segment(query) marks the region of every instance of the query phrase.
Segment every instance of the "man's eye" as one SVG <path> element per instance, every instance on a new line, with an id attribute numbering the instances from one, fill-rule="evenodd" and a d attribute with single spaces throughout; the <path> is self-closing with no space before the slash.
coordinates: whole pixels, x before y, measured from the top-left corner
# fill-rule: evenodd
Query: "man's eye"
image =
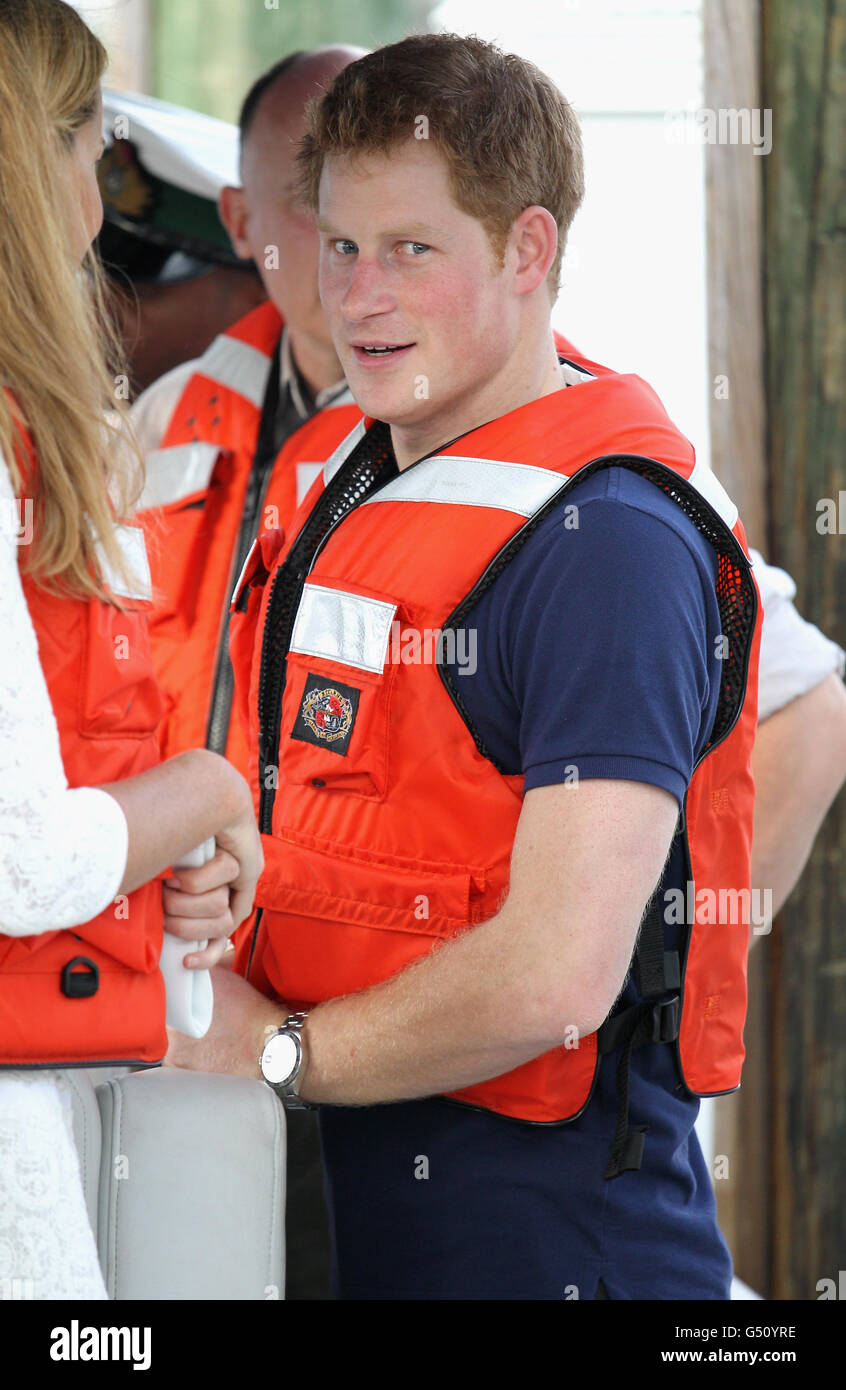
<path id="1" fill-rule="evenodd" d="M 431 249 L 428 245 L 414 241 L 401 242 L 400 246 L 412 248 L 410 254 L 413 258 L 420 255 Z"/>
<path id="2" fill-rule="evenodd" d="M 333 250 L 337 251 L 340 255 L 349 255 L 354 253 L 357 248 L 355 243 L 346 239 L 335 239 L 331 244 Z"/>

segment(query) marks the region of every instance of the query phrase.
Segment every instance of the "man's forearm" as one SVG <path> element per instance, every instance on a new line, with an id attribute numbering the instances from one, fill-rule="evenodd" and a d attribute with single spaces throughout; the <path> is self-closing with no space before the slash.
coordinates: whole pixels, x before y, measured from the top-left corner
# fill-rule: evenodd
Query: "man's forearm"
<path id="1" fill-rule="evenodd" d="M 329 1001 L 312 1010 L 305 1029 L 309 1063 L 301 1093 L 306 1100 L 329 1104 L 362 1105 L 410 1099 L 447 1092 L 508 1072 L 564 1041 L 568 1023 L 578 1025 L 578 1003 L 562 1007 L 560 1030 L 551 1035 L 542 1011 L 532 1007 L 538 991 L 531 968 L 513 944 L 526 938 L 505 908 L 500 914 L 430 953 L 391 979 L 362 992 Z"/>
<path id="2" fill-rule="evenodd" d="M 371 1104 L 449 1092 L 501 1075 L 566 1042 L 572 1046 L 599 1027 L 624 983 L 644 906 L 659 877 L 675 827 L 678 805 L 668 792 L 642 783 L 585 780 L 576 792 L 565 786 L 540 787 L 527 793 L 512 850 L 510 893 L 498 915 L 445 943 L 390 980 L 361 993 L 326 1002 L 314 1011 L 306 1026 L 309 1066 L 303 1085 L 304 1099 L 331 1104 Z M 567 852 L 548 855 L 558 835 Z"/>
<path id="3" fill-rule="evenodd" d="M 755 822 L 751 870 L 751 887 L 772 892 L 772 912 L 775 916 L 795 887 L 810 853 L 817 832 L 846 775 L 846 689 L 837 674 L 832 674 L 817 686 L 773 714 L 759 726 L 751 761 L 756 787 Z"/>
<path id="4" fill-rule="evenodd" d="M 360 992 L 323 1002 L 312 1010 L 304 1029 L 306 1063 L 299 1087 L 306 1102 L 363 1106 L 450 1092 L 502 1075 L 559 1045 L 573 1046 L 601 1025 L 626 978 L 644 905 L 660 877 L 676 824 L 679 804 L 668 792 L 644 783 L 586 778 L 576 792 L 564 785 L 535 788 L 525 797 L 511 855 L 509 895 L 497 915 L 446 940 L 395 976 Z M 285 1004 L 272 1003 L 242 979 L 222 970 L 215 971 L 216 1012 L 208 1036 L 199 1040 L 173 1038 L 168 1064 L 257 1076 L 261 1043 L 285 1019 Z"/>

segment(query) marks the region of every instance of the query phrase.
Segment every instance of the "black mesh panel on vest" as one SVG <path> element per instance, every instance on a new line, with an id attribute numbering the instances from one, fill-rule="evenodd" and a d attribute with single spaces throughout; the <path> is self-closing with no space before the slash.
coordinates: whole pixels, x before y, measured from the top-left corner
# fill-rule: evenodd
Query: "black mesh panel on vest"
<path id="1" fill-rule="evenodd" d="M 267 776 L 277 756 L 286 659 L 302 589 L 310 568 L 333 528 L 381 484 L 397 474 L 388 426 L 378 421 L 367 432 L 329 483 L 303 526 L 283 564 L 276 571 L 268 604 L 262 646 L 258 701 L 259 725 L 260 829 L 267 834 L 271 828 L 274 779 Z"/>
<path id="2" fill-rule="evenodd" d="M 613 466 L 630 468 L 657 486 L 680 506 L 713 548 L 717 556 L 716 591 L 722 632 L 727 648 L 721 663 L 721 684 L 714 724 L 702 757 L 726 735 L 737 718 L 742 703 L 751 638 L 756 614 L 756 597 L 749 563 L 739 542 L 697 489 L 668 466 L 642 456 L 612 455 L 592 461 L 566 480 L 549 501 L 516 533 L 491 562 L 475 586 L 444 624 L 445 629 L 460 627 L 467 614 L 491 586 L 546 517 L 560 503 L 565 494 L 594 473 Z M 475 731 L 450 669 L 439 661 L 439 674 L 481 753 L 503 772 Z"/>

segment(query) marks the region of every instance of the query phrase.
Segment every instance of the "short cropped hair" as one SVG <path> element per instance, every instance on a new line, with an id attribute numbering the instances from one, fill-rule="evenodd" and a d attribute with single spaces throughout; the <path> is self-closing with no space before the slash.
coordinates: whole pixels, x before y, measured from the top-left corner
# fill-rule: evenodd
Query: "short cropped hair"
<path id="1" fill-rule="evenodd" d="M 247 93 L 241 106 L 238 120 L 241 150 L 254 120 L 261 98 L 282 74 L 306 55 L 305 50 L 298 50 L 287 55 L 276 63 L 257 78 Z"/>
<path id="2" fill-rule="evenodd" d="M 316 215 L 320 178 L 326 156 L 386 152 L 410 138 L 430 138 L 447 162 L 452 193 L 459 208 L 483 223 L 500 264 L 510 227 L 526 206 L 541 205 L 553 215 L 559 230 L 558 248 L 547 278 L 551 294 L 557 294 L 566 235 L 584 194 L 583 162 L 580 127 L 572 108 L 552 81 L 532 63 L 473 36 L 428 34 L 411 36 L 366 55 L 339 72 L 323 96 L 312 100 L 307 109 L 307 129 L 298 154 L 300 197 Z"/>

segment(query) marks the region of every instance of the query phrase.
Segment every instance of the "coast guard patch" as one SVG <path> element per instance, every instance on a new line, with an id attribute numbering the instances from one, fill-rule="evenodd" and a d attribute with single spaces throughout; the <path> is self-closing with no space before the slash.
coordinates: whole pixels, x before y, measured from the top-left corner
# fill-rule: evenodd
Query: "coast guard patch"
<path id="1" fill-rule="evenodd" d="M 337 753 L 342 756 L 346 754 L 356 715 L 360 694 L 360 690 L 309 672 L 299 710 L 290 736 Z"/>

